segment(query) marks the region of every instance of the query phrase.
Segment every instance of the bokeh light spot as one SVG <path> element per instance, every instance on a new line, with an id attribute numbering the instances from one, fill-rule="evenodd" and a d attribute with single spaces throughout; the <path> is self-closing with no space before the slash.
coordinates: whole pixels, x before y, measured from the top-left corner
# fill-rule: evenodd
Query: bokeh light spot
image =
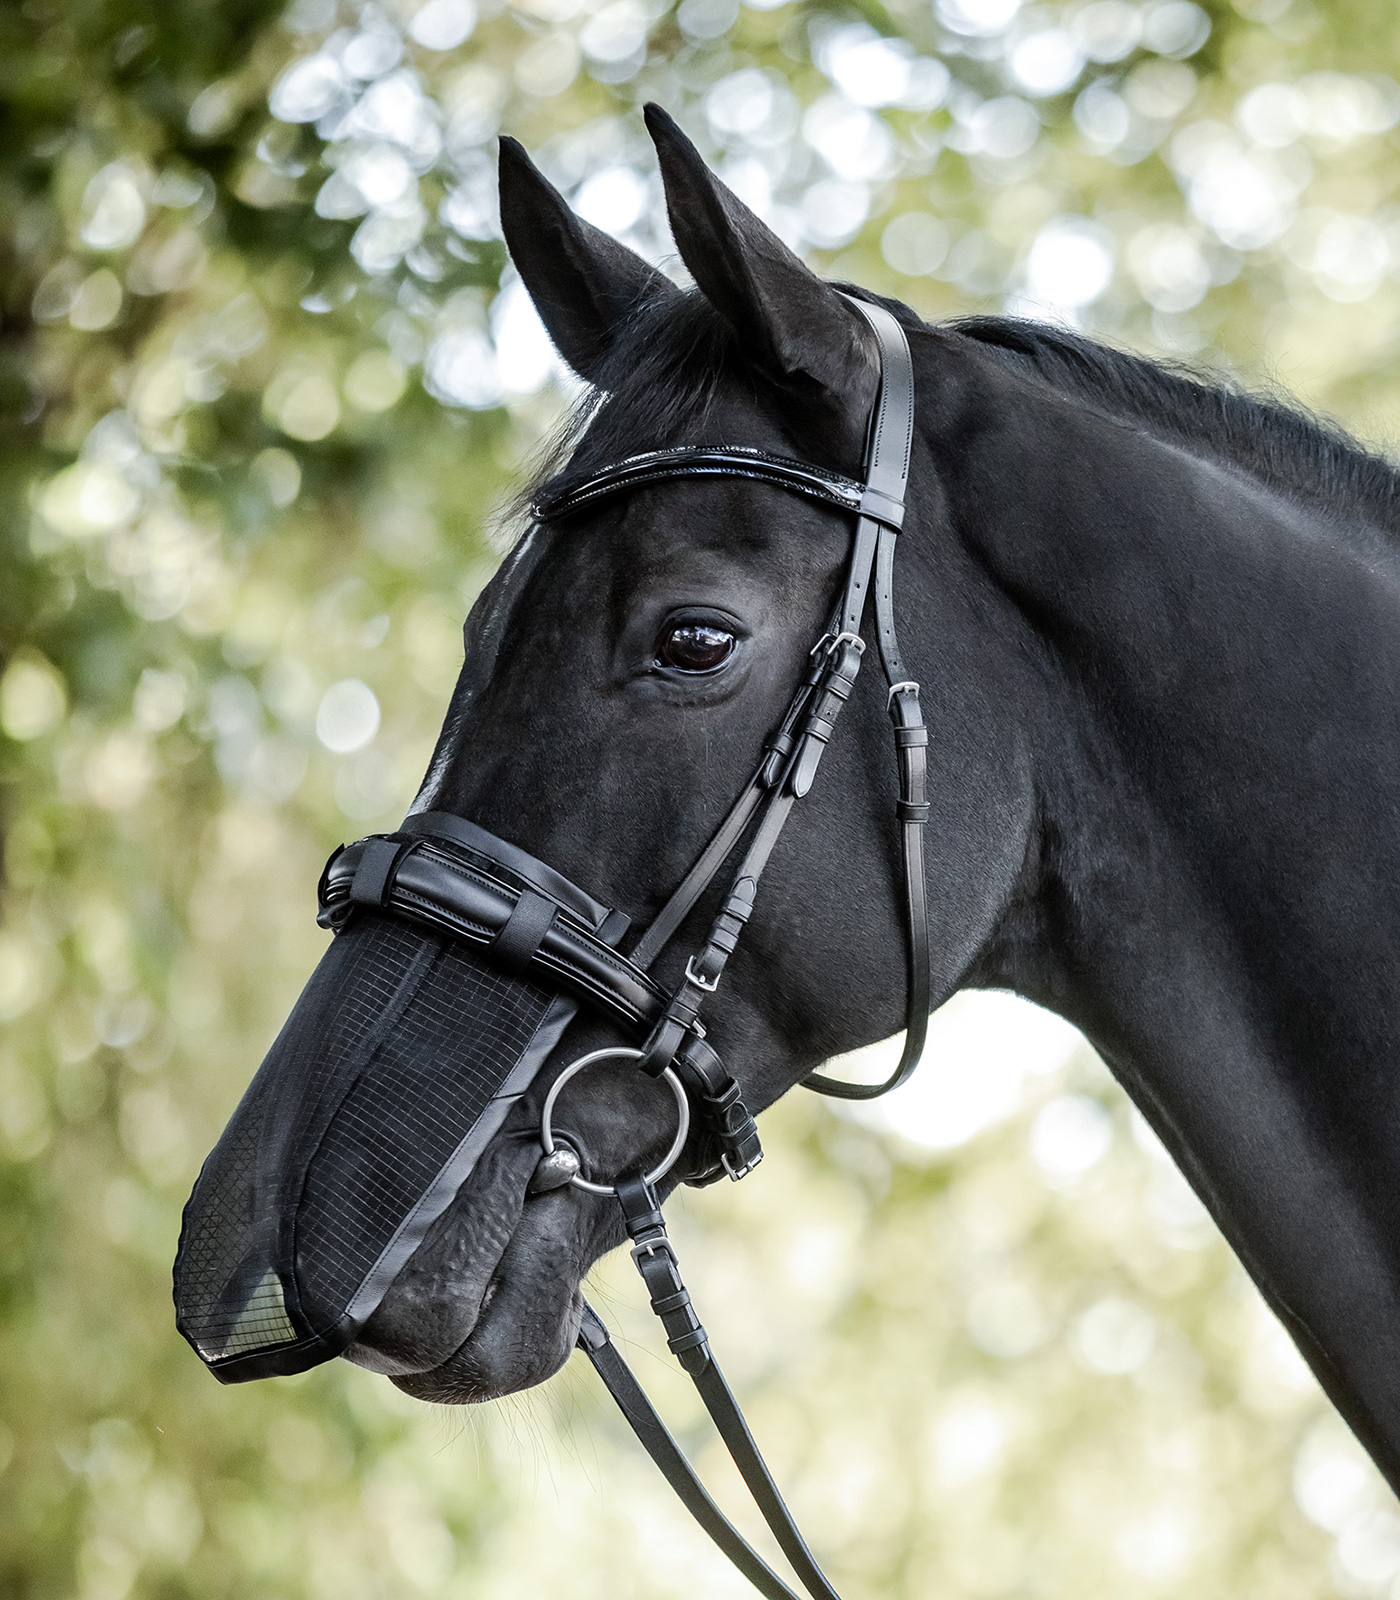
<path id="1" fill-rule="evenodd" d="M 403 368 L 388 351 L 370 350 L 359 355 L 346 371 L 342 386 L 347 401 L 359 411 L 375 414 L 390 410 L 399 400 L 405 391 L 407 376 Z"/>
<path id="2" fill-rule="evenodd" d="M 1070 1349 L 1076 1360 L 1089 1371 L 1105 1375 L 1126 1375 L 1140 1368 L 1152 1353 L 1157 1341 L 1156 1325 L 1150 1313 L 1136 1303 L 1118 1296 L 1108 1296 L 1092 1305 L 1075 1322 L 1070 1331 Z"/>
<path id="3" fill-rule="evenodd" d="M 409 37 L 426 48 L 438 52 L 455 49 L 470 37 L 476 25 L 477 13 L 474 0 L 428 0 L 413 16 L 409 26 Z"/>
<path id="4" fill-rule="evenodd" d="M 330 686 L 323 695 L 317 710 L 315 727 L 317 737 L 327 749 L 339 754 L 355 752 L 369 744 L 377 732 L 380 724 L 380 710 L 377 698 L 371 688 L 359 679 L 344 679 Z"/>
<path id="5" fill-rule="evenodd" d="M 1075 1178 L 1097 1165 L 1107 1153 L 1112 1143 L 1112 1121 L 1098 1101 L 1084 1095 L 1066 1095 L 1051 1101 L 1039 1111 L 1032 1126 L 1031 1151 L 1037 1166 L 1048 1176 L 1059 1179 Z"/>
<path id="6" fill-rule="evenodd" d="M 10 739 L 27 742 L 52 732 L 62 721 L 67 709 L 67 693 L 63 678 L 48 660 L 34 650 L 22 650 L 13 657 L 0 680 L 0 727 Z"/>
<path id="7" fill-rule="evenodd" d="M 103 268 L 94 272 L 82 283 L 72 301 L 68 314 L 69 324 L 78 331 L 93 332 L 106 329 L 116 322 L 122 309 L 123 295 L 121 283 L 111 269 Z"/>
<path id="8" fill-rule="evenodd" d="M 104 167 L 89 182 L 83 198 L 82 242 L 92 249 L 106 251 L 124 249 L 136 241 L 145 225 L 146 207 L 138 174 L 124 163 L 116 162 Z"/>

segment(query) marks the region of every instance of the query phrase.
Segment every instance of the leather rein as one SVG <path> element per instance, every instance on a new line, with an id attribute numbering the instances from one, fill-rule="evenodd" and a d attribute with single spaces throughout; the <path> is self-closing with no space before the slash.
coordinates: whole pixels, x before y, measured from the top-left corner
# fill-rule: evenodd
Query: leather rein
<path id="1" fill-rule="evenodd" d="M 840 601 L 758 766 L 695 864 L 624 958 L 605 944 L 608 957 L 623 968 L 613 989 L 629 988 L 633 1025 L 643 1020 L 651 1030 L 641 1051 L 599 1051 L 595 1056 L 634 1055 L 641 1071 L 670 1080 L 685 1108 L 680 1082 L 717 1143 L 723 1170 L 738 1179 L 762 1159 L 755 1128 L 734 1084 L 704 1041 L 701 1007 L 713 995 L 752 911 L 760 880 L 794 804 L 807 793 L 860 668 L 865 646 L 861 631 L 873 588 L 874 620 L 899 768 L 898 821 L 901 833 L 908 974 L 906 1038 L 900 1060 L 885 1082 L 866 1086 L 812 1073 L 803 1083 L 821 1094 L 849 1100 L 874 1099 L 907 1081 L 924 1052 L 930 1005 L 930 937 L 922 832 L 930 811 L 926 790 L 927 733 L 918 690 L 900 655 L 893 608 L 894 554 L 903 516 L 913 437 L 914 403 L 912 360 L 904 330 L 888 310 L 847 296 L 876 336 L 882 375 L 867 434 L 863 484 L 798 460 L 750 448 L 693 446 L 636 455 L 536 499 L 537 520 L 558 520 L 647 483 L 720 475 L 765 481 L 857 517 Z M 591 1191 L 617 1194 L 636 1262 L 673 1353 L 691 1378 L 760 1511 L 811 1600 L 838 1600 L 793 1521 L 713 1355 L 679 1271 L 655 1189 L 670 1160 L 650 1174 L 634 1172 Z M 799 1600 L 738 1532 L 710 1498 L 591 1307 L 585 1304 L 578 1340 L 639 1440 L 705 1532 L 768 1600 Z M 758 822 L 703 945 L 689 958 L 681 984 L 663 997 L 647 972 L 757 818 Z M 543 1120 L 544 1166 L 554 1158 L 550 1097 Z"/>

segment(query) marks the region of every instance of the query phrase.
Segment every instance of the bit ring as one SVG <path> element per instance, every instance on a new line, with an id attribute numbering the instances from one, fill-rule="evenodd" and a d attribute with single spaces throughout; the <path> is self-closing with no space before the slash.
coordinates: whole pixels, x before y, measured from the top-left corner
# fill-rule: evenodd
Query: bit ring
<path id="1" fill-rule="evenodd" d="M 552 1154 L 555 1148 L 552 1126 L 554 1106 L 563 1087 L 584 1068 L 607 1059 L 641 1060 L 643 1052 L 636 1048 L 612 1047 L 593 1051 L 573 1061 L 556 1078 L 547 1093 L 541 1114 L 540 1140 L 546 1154 Z M 667 1066 L 660 1076 L 670 1087 L 675 1097 L 678 1113 L 678 1129 L 672 1144 L 656 1168 L 646 1174 L 644 1181 L 649 1185 L 657 1183 L 673 1168 L 682 1153 L 690 1128 L 690 1106 L 685 1090 L 674 1070 Z M 614 1185 L 596 1184 L 574 1173 L 568 1182 L 587 1193 L 605 1196 L 616 1196 Z"/>

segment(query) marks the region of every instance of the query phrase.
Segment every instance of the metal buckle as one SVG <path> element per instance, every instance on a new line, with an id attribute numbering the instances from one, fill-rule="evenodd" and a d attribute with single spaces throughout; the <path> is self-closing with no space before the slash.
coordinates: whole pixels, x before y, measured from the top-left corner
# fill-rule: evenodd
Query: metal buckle
<path id="1" fill-rule="evenodd" d="M 888 711 L 896 695 L 908 691 L 912 691 L 916 699 L 920 696 L 920 684 L 913 680 L 905 680 L 894 684 L 890 688 L 887 695 L 886 710 Z"/>
<path id="2" fill-rule="evenodd" d="M 663 1229 L 658 1237 L 641 1241 L 634 1245 L 629 1253 L 635 1263 L 639 1257 L 650 1257 L 657 1254 L 663 1254 L 674 1264 L 678 1265 L 678 1258 L 668 1236 Z"/>
<path id="3" fill-rule="evenodd" d="M 759 1153 L 755 1159 L 741 1167 L 733 1165 L 728 1154 L 722 1152 L 720 1158 L 722 1167 L 732 1181 L 738 1181 L 750 1174 L 763 1160 L 763 1152 Z"/>
<path id="4" fill-rule="evenodd" d="M 843 642 L 850 642 L 857 651 L 858 655 L 863 655 L 865 648 L 865 641 L 859 633 L 843 631 L 835 635 L 827 634 L 812 647 L 809 656 L 814 657 L 824 650 L 828 655 L 834 654 Z"/>
<path id="5" fill-rule="evenodd" d="M 712 980 L 706 979 L 695 971 L 695 959 L 693 955 L 687 962 L 685 973 L 687 980 L 706 993 L 715 993 L 718 988 L 720 979 L 718 977 Z"/>

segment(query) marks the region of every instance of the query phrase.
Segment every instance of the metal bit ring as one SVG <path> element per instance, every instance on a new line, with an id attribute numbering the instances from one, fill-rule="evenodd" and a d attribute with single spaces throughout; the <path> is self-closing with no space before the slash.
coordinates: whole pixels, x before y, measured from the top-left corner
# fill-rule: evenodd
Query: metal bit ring
<path id="1" fill-rule="evenodd" d="M 554 1106 L 563 1087 L 584 1068 L 607 1059 L 641 1060 L 642 1050 L 625 1047 L 613 1047 L 596 1050 L 573 1061 L 560 1073 L 548 1091 L 541 1114 L 540 1140 L 546 1155 L 552 1154 L 555 1148 L 552 1126 Z M 670 1087 L 675 1097 L 678 1111 L 678 1130 L 670 1147 L 656 1168 L 644 1176 L 647 1184 L 655 1184 L 671 1170 L 682 1153 L 690 1129 L 690 1106 L 684 1087 L 673 1070 L 668 1066 L 660 1076 Z M 589 1193 L 604 1196 L 616 1196 L 615 1186 L 594 1183 L 574 1173 L 568 1182 Z"/>

